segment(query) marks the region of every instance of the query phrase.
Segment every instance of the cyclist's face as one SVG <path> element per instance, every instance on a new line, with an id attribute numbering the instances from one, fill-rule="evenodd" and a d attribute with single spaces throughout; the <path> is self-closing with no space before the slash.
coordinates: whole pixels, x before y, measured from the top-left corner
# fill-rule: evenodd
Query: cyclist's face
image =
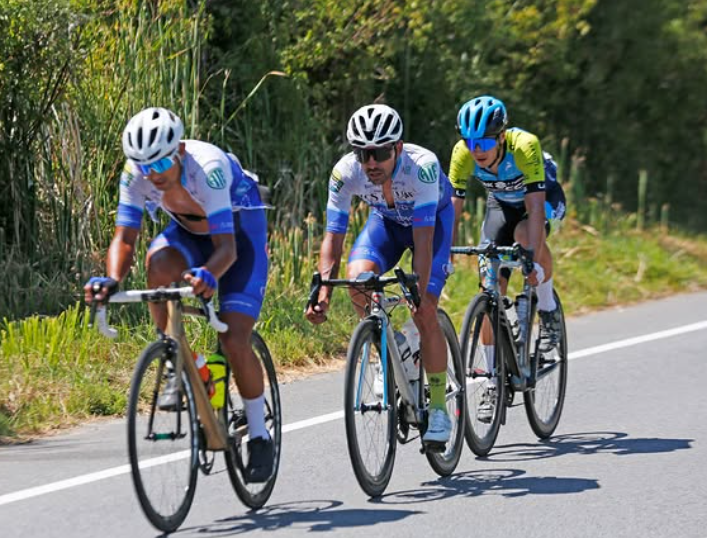
<path id="1" fill-rule="evenodd" d="M 152 170 L 145 176 L 156 188 L 162 191 L 166 191 L 180 184 L 182 165 L 182 159 L 184 155 L 184 144 L 181 142 L 179 150 L 179 157 L 174 157 L 174 164 L 163 172 L 162 173 L 158 173 Z"/>
<path id="2" fill-rule="evenodd" d="M 505 132 L 497 136 L 497 144 L 492 148 L 484 152 L 478 144 L 473 151 L 470 150 L 475 162 L 480 166 L 484 168 L 492 165 L 496 161 L 505 141 Z"/>
<path id="3" fill-rule="evenodd" d="M 388 157 L 379 161 L 369 152 L 364 149 L 361 156 L 357 156 L 362 167 L 370 182 L 376 185 L 380 185 L 391 179 L 396 163 L 397 157 L 402 149 L 402 140 L 396 143 L 391 145 Z"/>

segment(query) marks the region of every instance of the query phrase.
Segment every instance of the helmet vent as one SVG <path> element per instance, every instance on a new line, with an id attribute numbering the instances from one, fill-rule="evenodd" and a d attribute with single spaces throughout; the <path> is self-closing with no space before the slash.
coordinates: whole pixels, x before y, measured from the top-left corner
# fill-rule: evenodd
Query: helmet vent
<path id="1" fill-rule="evenodd" d="M 151 146 L 154 142 L 156 138 L 158 133 L 158 129 L 157 128 L 153 128 L 150 132 L 150 136 L 148 145 Z"/>

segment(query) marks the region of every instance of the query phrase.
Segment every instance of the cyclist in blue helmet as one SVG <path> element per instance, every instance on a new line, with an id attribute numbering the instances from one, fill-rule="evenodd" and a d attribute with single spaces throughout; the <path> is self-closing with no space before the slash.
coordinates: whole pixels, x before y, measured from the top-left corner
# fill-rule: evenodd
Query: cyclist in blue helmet
<path id="1" fill-rule="evenodd" d="M 448 178 L 454 189 L 452 200 L 455 210 L 455 241 L 465 198 L 468 178 L 472 175 L 484 186 L 488 194 L 484 221 L 482 226 L 481 241 L 493 241 L 500 246 L 511 245 L 515 241 L 533 249 L 535 254 L 535 269 L 529 277 L 530 284 L 537 286 L 538 308 L 541 320 L 541 336 L 549 346 L 556 346 L 561 337 L 561 318 L 553 293 L 553 265 L 551 253 L 546 243 L 547 235 L 565 215 L 565 196 L 556 178 L 557 165 L 549 154 L 543 153 L 537 136 L 521 129 L 508 127 L 508 115 L 504 102 L 492 96 L 484 95 L 470 100 L 460 108 L 457 119 L 457 127 L 462 139 L 453 148 Z M 482 406 L 478 410 L 479 421 L 493 416 L 493 410 Z M 492 367 L 493 342 L 486 342 L 487 367 Z M 509 273 L 506 269 L 500 276 L 501 290 L 506 293 Z"/>

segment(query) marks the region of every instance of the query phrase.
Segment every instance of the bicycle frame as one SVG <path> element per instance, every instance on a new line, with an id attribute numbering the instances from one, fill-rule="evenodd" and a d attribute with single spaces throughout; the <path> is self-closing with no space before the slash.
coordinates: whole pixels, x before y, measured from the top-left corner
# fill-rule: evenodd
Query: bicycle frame
<path id="1" fill-rule="evenodd" d="M 415 423 L 419 423 L 422 411 L 419 407 L 411 383 L 408 379 L 398 347 L 395 343 L 395 336 L 393 326 L 388 319 L 388 311 L 401 303 L 401 297 L 386 297 L 384 292 L 375 291 L 372 295 L 372 308 L 369 317 L 377 320 L 381 328 L 381 359 L 383 371 L 383 379 L 387 379 L 387 372 L 388 366 L 387 355 L 390 351 L 394 378 L 403 402 L 415 410 Z M 386 409 L 389 404 L 387 390 L 384 390 L 383 405 Z M 359 393 L 357 397 L 356 406 L 360 406 L 360 397 L 361 383 L 359 383 Z M 362 367 L 361 375 L 366 371 Z M 394 342 L 389 347 L 388 342 Z"/>
<path id="2" fill-rule="evenodd" d="M 529 363 L 527 342 L 522 342 L 520 346 L 516 345 L 517 341 L 513 334 L 510 321 L 506 315 L 505 308 L 501 294 L 498 279 L 492 277 L 490 286 L 482 282 L 483 292 L 489 296 L 493 306 L 493 321 L 496 335 L 501 335 L 501 343 L 506 351 L 506 364 L 511 372 L 514 388 L 518 390 L 524 390 L 534 384 L 533 373 L 527 375 L 523 370 Z M 525 318 L 518 320 L 520 332 L 525 331 L 527 340 L 530 336 L 528 332 L 534 292 L 532 287 L 525 278 L 522 292 L 528 299 L 529 306 Z M 518 261 L 503 260 L 497 257 L 490 257 L 488 261 L 491 265 L 495 275 L 499 274 L 500 269 L 505 268 L 511 269 L 521 267 L 522 263 Z M 499 359 L 500 351 L 496 345 L 495 360 Z"/>
<path id="3" fill-rule="evenodd" d="M 495 347 L 494 360 L 496 364 L 501 355 L 501 345 L 505 351 L 506 363 L 512 376 L 513 389 L 522 391 L 533 387 L 535 383 L 535 372 L 528 368 L 530 361 L 528 355 L 529 348 L 527 340 L 531 338 L 529 330 L 532 312 L 535 307 L 535 297 L 534 290 L 525 277 L 532 271 L 532 250 L 525 249 L 517 243 L 510 247 L 499 247 L 492 243 L 482 247 L 452 247 L 452 253 L 457 254 L 476 255 L 480 257 L 479 265 L 480 283 L 483 294 L 487 295 L 492 306 L 494 333 L 499 336 L 500 340 Z M 523 294 L 527 297 L 528 307 L 525 318 L 518 320 L 520 332 L 525 334 L 526 341 L 520 342 L 514 337 L 510 323 L 506 315 L 498 278 L 501 268 L 521 268 L 524 276 Z M 482 274 L 483 263 L 487 265 L 485 275 Z M 503 259 L 510 254 L 511 259 Z M 529 375 L 523 370 L 530 370 Z"/>
<path id="4" fill-rule="evenodd" d="M 202 301 L 204 308 L 200 309 L 183 305 L 181 299 L 187 297 L 195 297 L 191 286 L 182 288 L 160 288 L 156 290 L 133 290 L 117 293 L 109 298 L 109 303 L 148 302 L 166 302 L 168 318 L 164 333 L 158 329 L 161 338 L 176 347 L 175 375 L 181 385 L 182 373 L 185 369 L 193 389 L 198 415 L 198 419 L 203 428 L 208 450 L 221 451 L 228 449 L 227 433 L 224 425 L 218 421 L 203 382 L 196 367 L 183 325 L 183 314 L 205 317 L 211 326 L 219 332 L 225 332 L 228 326 L 217 318 L 212 303 Z M 100 332 L 112 339 L 117 337 L 117 331 L 107 324 L 105 306 L 96 306 L 96 314 Z"/>

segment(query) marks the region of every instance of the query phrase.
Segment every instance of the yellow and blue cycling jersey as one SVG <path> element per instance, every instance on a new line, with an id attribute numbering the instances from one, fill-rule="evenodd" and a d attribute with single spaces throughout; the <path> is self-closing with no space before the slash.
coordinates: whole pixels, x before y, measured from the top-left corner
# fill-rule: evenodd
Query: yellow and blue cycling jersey
<path id="1" fill-rule="evenodd" d="M 476 164 L 473 157 L 464 140 L 460 140 L 453 149 L 449 172 L 449 178 L 456 196 L 460 198 L 465 198 L 468 178 L 472 176 L 482 183 L 488 192 L 500 202 L 515 206 L 523 206 L 525 193 L 544 191 L 546 187 L 546 181 L 556 182 L 553 168 L 551 177 L 546 178 L 547 160 L 553 164 L 551 158 L 544 156 L 538 138 L 533 134 L 518 128 L 506 129 L 505 144 L 505 153 L 498 167 L 497 175 Z"/>

